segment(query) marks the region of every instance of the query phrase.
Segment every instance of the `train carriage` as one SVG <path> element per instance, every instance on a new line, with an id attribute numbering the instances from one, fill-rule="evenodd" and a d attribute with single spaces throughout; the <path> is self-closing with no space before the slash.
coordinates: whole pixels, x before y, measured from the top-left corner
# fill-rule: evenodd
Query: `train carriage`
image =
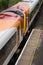
<path id="1" fill-rule="evenodd" d="M 23 20 L 22 19 L 19 15 L 9 12 L 3 12 L 5 13 L 0 13 L 0 65 L 3 65 L 3 63 L 6 63 L 6 64 L 7 65 L 7 64 L 8 63 L 15 52 L 20 44 L 21 40 L 21 33 L 22 35 L 21 30 L 21 24 Z M 7 59 L 9 61 L 6 62 Z M 23 39 L 23 38 L 22 37 L 22 39 Z"/>
<path id="2" fill-rule="evenodd" d="M 7 32 L 8 31 L 9 32 L 9 36 L 12 31 L 9 31 L 10 29 L 15 29 L 16 28 L 18 29 L 18 31 L 21 30 L 21 22 L 22 22 L 22 18 L 19 15 L 9 12 L 0 13 L 0 37 L 3 40 L 5 39 L 1 35 L 3 35 L 4 34 L 4 32 Z M 0 40 L 0 44 L 5 44 L 7 41 L 2 41 Z M 7 36 L 7 33 L 4 36 L 6 40 L 8 39 L 9 40 L 6 36 Z M 13 35 L 13 34 L 11 36 Z M 20 33 L 19 33 L 20 34 Z M 19 36 L 20 36 L 20 35 Z M 7 38 L 7 39 L 6 38 Z"/>
<path id="3" fill-rule="evenodd" d="M 20 2 L 15 5 L 11 7 L 4 11 L 6 11 L 13 12 L 21 16 L 24 20 L 22 24 L 23 30 L 22 30 L 24 35 L 25 34 L 26 34 L 27 31 L 30 26 L 30 23 L 32 22 L 30 22 L 33 16 L 36 12 L 39 7 L 40 3 L 39 5 L 40 1 L 41 0 L 33 0 L 35 1 L 31 0 L 27 0 L 29 1 L 23 0 L 23 2 Z"/>
<path id="4" fill-rule="evenodd" d="M 25 34 L 26 32 L 27 21 L 28 23 L 27 18 L 27 17 L 29 10 L 28 4 L 23 2 L 20 2 L 15 5 L 11 7 L 4 11 L 4 12 L 8 11 L 6 12 L 13 12 L 21 16 L 23 20 L 22 26 L 23 30 L 22 28 L 22 33 Z M 23 5 L 24 3 L 24 7 Z M 26 4 L 26 8 L 25 6 Z"/>
<path id="5" fill-rule="evenodd" d="M 26 35 L 26 33 L 28 30 L 33 21 L 37 14 L 39 10 L 39 5 L 40 7 L 41 0 L 23 0 L 23 1 L 18 3 L 11 7 L 5 10 L 0 13 L 0 65 L 7 65 L 12 57 L 19 46 L 21 42 L 23 39 L 24 35 Z M 4 54 L 3 55 L 3 53 L 4 53 Z"/>

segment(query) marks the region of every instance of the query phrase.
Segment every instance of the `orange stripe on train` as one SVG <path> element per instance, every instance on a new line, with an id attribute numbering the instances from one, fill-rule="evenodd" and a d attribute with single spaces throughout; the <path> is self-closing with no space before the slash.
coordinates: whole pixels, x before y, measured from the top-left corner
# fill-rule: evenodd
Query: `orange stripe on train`
<path id="1" fill-rule="evenodd" d="M 19 15 L 9 12 L 4 12 L 6 13 L 0 13 L 0 31 L 2 31 L 10 28 L 17 27 L 21 25 L 22 19 Z"/>

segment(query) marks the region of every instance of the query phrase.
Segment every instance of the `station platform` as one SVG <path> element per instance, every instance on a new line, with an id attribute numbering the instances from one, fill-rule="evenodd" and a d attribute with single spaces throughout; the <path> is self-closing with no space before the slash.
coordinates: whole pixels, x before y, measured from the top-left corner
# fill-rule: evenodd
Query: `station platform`
<path id="1" fill-rule="evenodd" d="M 23 52 L 23 54 L 21 54 L 21 56 L 19 57 L 20 59 L 18 59 L 19 60 L 18 63 L 16 63 L 15 65 L 32 65 L 32 61 L 33 61 L 34 56 L 36 50 L 38 47 L 40 45 L 39 42 L 40 41 L 40 36 L 41 36 L 42 30 L 39 29 L 34 29 L 32 31 L 29 38 L 28 39 L 26 43 L 27 43 L 27 45 L 25 49 L 24 52 L 22 51 L 21 53 Z M 20 57 L 21 57 L 21 58 Z"/>
<path id="2" fill-rule="evenodd" d="M 33 65 L 43 65 L 43 29 L 40 36 L 39 44 L 36 50 L 34 57 L 32 64 Z"/>

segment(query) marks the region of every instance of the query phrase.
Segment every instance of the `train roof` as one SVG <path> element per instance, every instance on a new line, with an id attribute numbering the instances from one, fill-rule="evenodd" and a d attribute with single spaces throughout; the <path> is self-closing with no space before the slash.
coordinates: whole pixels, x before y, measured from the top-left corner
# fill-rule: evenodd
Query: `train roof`
<path id="1" fill-rule="evenodd" d="M 10 12 L 3 12 L 5 13 L 1 13 L 0 16 L 0 31 L 8 29 L 13 27 L 17 27 L 21 24 L 22 20 L 22 18 L 18 15 L 14 13 Z"/>
<path id="2" fill-rule="evenodd" d="M 9 9 L 11 9 L 15 10 L 15 9 L 20 11 L 25 14 L 28 15 L 30 7 L 29 9 L 29 6 L 27 2 L 20 2 L 16 4 Z"/>

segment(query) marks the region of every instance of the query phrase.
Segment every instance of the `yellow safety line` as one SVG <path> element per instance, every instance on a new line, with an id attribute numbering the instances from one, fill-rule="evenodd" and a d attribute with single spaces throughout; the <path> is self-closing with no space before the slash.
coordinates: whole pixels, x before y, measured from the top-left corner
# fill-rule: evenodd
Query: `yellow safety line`
<path id="1" fill-rule="evenodd" d="M 38 44 L 34 46 L 36 47 L 35 50 L 33 52 L 30 60 L 30 64 L 28 65 L 32 65 L 32 64 L 34 57 L 36 50 L 38 46 Z"/>

